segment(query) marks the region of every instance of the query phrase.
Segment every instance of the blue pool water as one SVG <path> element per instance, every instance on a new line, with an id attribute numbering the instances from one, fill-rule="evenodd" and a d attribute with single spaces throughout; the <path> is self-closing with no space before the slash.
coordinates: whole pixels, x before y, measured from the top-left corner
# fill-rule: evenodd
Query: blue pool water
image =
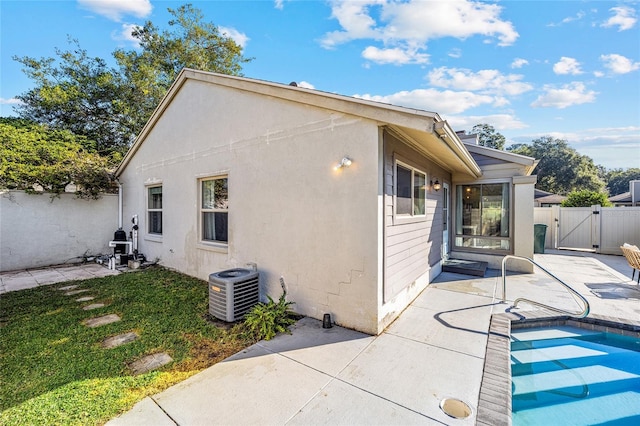
<path id="1" fill-rule="evenodd" d="M 514 425 L 640 425 L 640 339 L 565 326 L 511 330 L 512 403 L 512 421 Z"/>

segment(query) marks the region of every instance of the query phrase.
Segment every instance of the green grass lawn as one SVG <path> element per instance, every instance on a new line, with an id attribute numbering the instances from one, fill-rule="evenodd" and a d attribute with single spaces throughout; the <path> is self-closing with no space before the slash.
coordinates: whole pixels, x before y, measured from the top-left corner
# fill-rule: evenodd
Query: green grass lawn
<path id="1" fill-rule="evenodd" d="M 237 327 L 226 330 L 208 321 L 208 287 L 206 282 L 158 267 L 103 278 L 63 283 L 0 295 L 0 425 L 47 424 L 101 424 L 127 410 L 144 397 L 162 390 L 239 351 L 253 342 L 246 339 Z M 128 366 L 133 361 L 157 352 L 167 352 L 174 361 L 155 371 L 133 376 Z M 112 349 L 105 349 L 100 345 L 105 338 L 133 330 L 140 336 L 137 340 Z M 108 314 L 118 314 L 123 320 L 91 329 L 82 324 L 82 320 Z M 85 293 L 69 296 L 57 288 L 77 283 L 80 289 L 89 289 Z M 106 303 L 105 307 L 87 311 L 81 307 L 93 303 Z M 87 295 L 95 296 L 94 301 L 76 302 L 77 298 Z"/>

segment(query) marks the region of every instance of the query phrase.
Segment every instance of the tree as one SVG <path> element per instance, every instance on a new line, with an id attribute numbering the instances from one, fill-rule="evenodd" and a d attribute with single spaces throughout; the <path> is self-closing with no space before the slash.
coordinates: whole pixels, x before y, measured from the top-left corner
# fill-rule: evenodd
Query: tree
<path id="1" fill-rule="evenodd" d="M 600 192 L 604 191 L 604 183 L 598 175 L 598 169 L 590 157 L 581 155 L 564 140 L 555 139 L 550 136 L 546 136 L 532 141 L 532 144 L 517 144 L 507 148 L 511 152 L 524 155 L 538 159 L 539 163 L 536 169 L 538 180 L 536 187 L 541 190 L 563 195 L 580 190 L 586 190 Z"/>
<path id="2" fill-rule="evenodd" d="M 15 60 L 23 64 L 23 72 L 35 82 L 35 87 L 16 97 L 24 103 L 16 108 L 21 118 L 44 124 L 52 128 L 65 129 L 77 135 L 85 136 L 85 142 L 94 141 L 94 148 L 103 155 L 107 155 L 114 151 L 124 152 L 134 137 L 134 129 L 126 125 L 126 118 L 119 114 L 114 102 L 120 95 L 120 83 L 117 75 L 113 69 L 109 68 L 103 59 L 89 57 L 86 50 L 80 48 L 78 41 L 70 39 L 69 43 L 75 48 L 65 51 L 56 48 L 56 53 L 59 58 L 58 64 L 53 58 L 36 59 L 29 57 L 14 57 Z"/>
<path id="3" fill-rule="evenodd" d="M 52 129 L 45 126 L 22 119 L 10 118 L 0 118 L 0 188 L 7 189 L 25 190 L 29 192 L 35 192 L 39 189 L 55 194 L 63 193 L 69 183 L 77 186 L 76 195 L 81 198 L 99 198 L 102 192 L 111 192 L 115 189 L 111 174 L 108 169 L 107 159 L 94 152 L 89 152 L 86 147 L 93 144 L 83 136 L 78 136 L 66 130 Z"/>
<path id="4" fill-rule="evenodd" d="M 109 67 L 104 59 L 90 57 L 77 40 L 70 40 L 71 50 L 64 51 L 56 49 L 57 60 L 52 58 L 13 57 L 23 65 L 23 71 L 35 83 L 35 87 L 18 97 L 23 103 L 17 110 L 20 117 L 42 123 L 52 128 L 65 129 L 96 143 L 95 147 L 101 155 L 119 154 L 112 158 L 117 161 L 126 151 L 158 105 L 179 72 L 185 67 L 239 76 L 242 64 L 251 60 L 242 57 L 242 48 L 229 37 L 221 34 L 215 25 L 204 22 L 200 11 L 187 4 L 175 10 L 168 9 L 174 19 L 169 21 L 170 31 L 161 31 L 150 21 L 135 30 L 132 35 L 139 41 L 140 51 L 118 49 L 113 53 L 118 67 Z"/>
<path id="5" fill-rule="evenodd" d="M 488 124 L 477 124 L 472 128 L 472 132 L 478 134 L 479 138 L 479 145 L 500 150 L 504 150 L 506 140 L 504 136 L 495 130 L 494 127 Z"/>
<path id="6" fill-rule="evenodd" d="M 136 132 L 139 132 L 160 102 L 183 67 L 231 75 L 241 75 L 242 64 L 251 61 L 242 56 L 242 48 L 232 39 L 220 33 L 218 27 L 211 23 L 203 22 L 204 17 L 201 11 L 190 4 L 185 4 L 176 9 L 168 8 L 169 13 L 175 18 L 168 22 L 170 30 L 161 31 L 150 21 L 133 31 L 132 36 L 138 40 L 140 50 L 115 50 L 114 56 L 120 68 L 120 73 L 124 81 L 121 109 L 123 114 L 129 117 Z"/>
<path id="7" fill-rule="evenodd" d="M 613 205 L 608 200 L 607 194 L 600 192 L 585 190 L 570 192 L 566 199 L 561 204 L 562 207 L 590 207 L 593 205 L 600 205 L 603 207 L 609 207 Z"/>
<path id="8" fill-rule="evenodd" d="M 633 180 L 640 180 L 640 168 L 630 168 L 626 170 L 620 169 L 615 169 L 611 170 L 606 173 L 607 188 L 610 195 L 618 195 L 629 191 L 629 182 Z"/>

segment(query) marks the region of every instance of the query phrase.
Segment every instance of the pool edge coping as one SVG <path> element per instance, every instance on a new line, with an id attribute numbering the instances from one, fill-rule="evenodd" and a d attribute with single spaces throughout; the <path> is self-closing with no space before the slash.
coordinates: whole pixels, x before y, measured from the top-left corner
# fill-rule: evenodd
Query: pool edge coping
<path id="1" fill-rule="evenodd" d="M 512 400 L 511 379 L 510 346 L 511 329 L 546 326 L 565 325 L 613 333 L 640 338 L 640 321 L 596 315 L 591 315 L 585 318 L 577 318 L 569 316 L 551 316 L 547 313 L 538 311 L 530 311 L 524 317 L 523 313 L 500 313 L 491 315 L 482 379 L 477 407 L 476 425 L 512 425 Z"/>

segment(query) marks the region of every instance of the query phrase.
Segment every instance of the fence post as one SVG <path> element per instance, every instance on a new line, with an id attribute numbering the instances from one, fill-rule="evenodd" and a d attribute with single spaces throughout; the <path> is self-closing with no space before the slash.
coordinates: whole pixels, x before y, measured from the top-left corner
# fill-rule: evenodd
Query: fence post
<path id="1" fill-rule="evenodd" d="M 560 205 L 552 205 L 552 222 L 553 226 L 551 228 L 552 235 L 553 249 L 558 249 L 558 242 L 560 213 Z"/>
<path id="2" fill-rule="evenodd" d="M 592 246 L 596 253 L 601 253 L 601 221 L 602 216 L 601 211 L 602 207 L 599 205 L 592 205 L 592 217 L 591 224 Z"/>

